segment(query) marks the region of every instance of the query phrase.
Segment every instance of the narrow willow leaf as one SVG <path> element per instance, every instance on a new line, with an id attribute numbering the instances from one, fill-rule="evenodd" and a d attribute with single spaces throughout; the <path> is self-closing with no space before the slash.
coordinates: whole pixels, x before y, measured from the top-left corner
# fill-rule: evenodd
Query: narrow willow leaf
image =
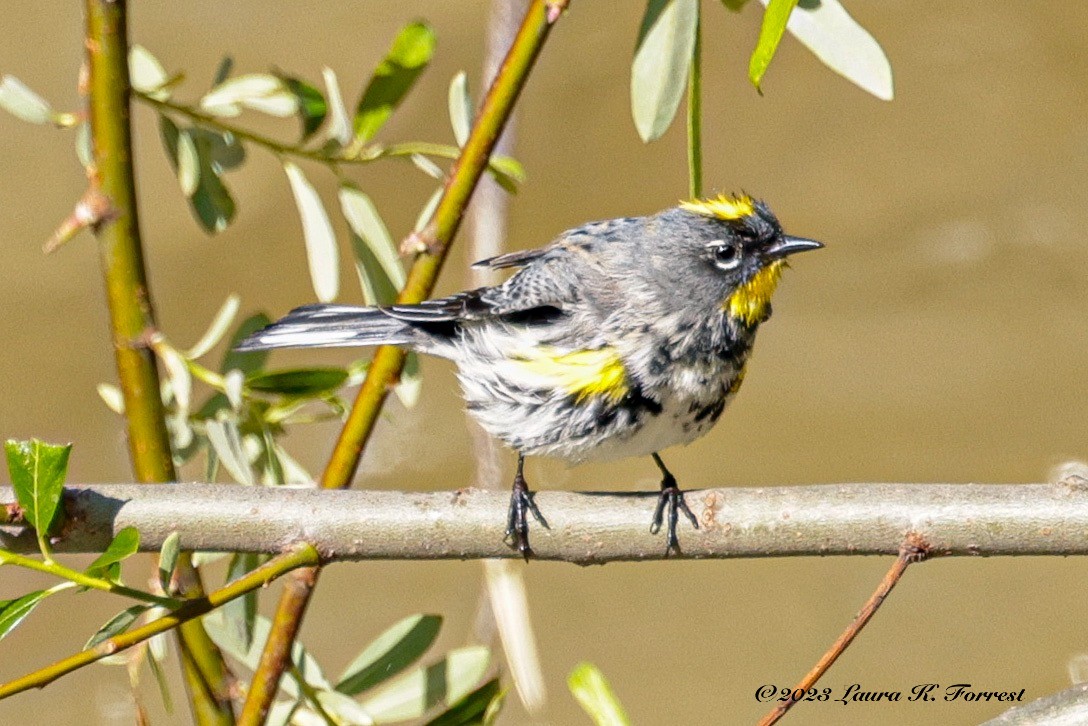
<path id="1" fill-rule="evenodd" d="M 186 133 L 192 142 L 197 158 L 196 188 L 189 197 L 194 215 L 203 228 L 208 232 L 213 234 L 222 231 L 229 225 L 235 213 L 235 207 L 232 197 L 220 178 L 219 173 L 213 164 L 212 151 L 213 147 L 209 135 L 186 129 Z M 182 178 L 179 160 L 183 143 L 180 139 L 182 132 L 173 121 L 164 115 L 160 115 L 160 132 L 170 160 L 179 176 L 179 181 L 183 186 L 192 183 Z"/>
<path id="2" fill-rule="evenodd" d="M 224 605 L 222 611 L 226 626 L 233 629 L 233 637 L 241 647 L 248 651 L 252 644 L 253 632 L 257 616 L 257 592 L 253 591 Z M 229 564 L 226 578 L 227 582 L 232 582 L 250 572 L 262 563 L 262 556 L 254 553 L 234 553 Z"/>
<path id="3" fill-rule="evenodd" d="M 195 567 L 203 567 L 223 560 L 234 555 L 234 553 L 217 551 L 201 551 L 192 553 L 192 562 Z"/>
<path id="4" fill-rule="evenodd" d="M 284 170 L 287 176 L 298 208 L 303 230 L 313 288 L 318 299 L 322 302 L 332 302 L 339 292 L 339 255 L 334 232 L 324 207 L 316 191 L 303 174 L 300 168 L 292 162 L 283 162 Z"/>
<path id="5" fill-rule="evenodd" d="M 433 178 L 440 180 L 444 179 L 444 173 L 440 167 L 431 159 L 421 154 L 411 154 L 410 159 L 414 165 L 424 173 Z"/>
<path id="6" fill-rule="evenodd" d="M 131 85 L 136 90 L 158 100 L 167 100 L 170 96 L 170 91 L 165 87 L 169 80 L 169 76 L 159 61 L 143 45 L 133 44 L 130 48 L 128 61 Z"/>
<path id="7" fill-rule="evenodd" d="M 177 142 L 177 152 L 176 167 L 177 175 L 182 192 L 188 197 L 192 197 L 199 188 L 200 176 L 200 158 L 191 131 L 186 129 L 179 131 Z"/>
<path id="8" fill-rule="evenodd" d="M 429 224 L 433 217 L 444 191 L 444 187 L 439 187 L 431 195 L 418 216 L 414 227 L 414 231 L 420 231 Z"/>
<path id="9" fill-rule="evenodd" d="M 276 701 L 269 710 L 265 722 L 267 726 L 288 726 L 293 723 L 295 723 L 294 718 L 301 704 L 301 701 Z"/>
<path id="10" fill-rule="evenodd" d="M 235 350 L 235 346 L 242 340 L 251 334 L 271 324 L 271 319 L 265 313 L 255 313 L 241 322 L 231 338 L 220 367 L 220 371 L 224 373 L 236 369 L 248 375 L 263 368 L 270 354 L 267 350 L 262 351 L 242 352 Z"/>
<path id="11" fill-rule="evenodd" d="M 424 726 L 472 726 L 487 725 L 493 723 L 498 714 L 505 696 L 498 679 L 495 678 L 463 697 L 443 713 L 427 722 Z"/>
<path id="12" fill-rule="evenodd" d="M 234 65 L 233 57 L 227 55 L 222 58 L 216 70 L 212 84 L 213 88 L 218 86 L 225 82 L 229 77 Z"/>
<path id="13" fill-rule="evenodd" d="M 79 125 L 76 132 L 75 147 L 77 158 L 82 166 L 86 169 L 92 169 L 95 164 L 91 131 L 89 122 L 85 121 Z"/>
<path id="14" fill-rule="evenodd" d="M 751 56 L 749 66 L 749 79 L 756 88 L 761 91 L 762 78 L 775 54 L 784 32 L 791 13 L 799 0 L 769 0 L 765 11 L 757 45 Z"/>
<path id="15" fill-rule="evenodd" d="M 276 371 L 260 372 L 247 378 L 246 383 L 251 390 L 288 396 L 313 396 L 334 391 L 344 384 L 348 377 L 346 369 L 331 367 L 314 367 Z"/>
<path id="16" fill-rule="evenodd" d="M 342 211 L 350 228 L 364 243 L 382 269 L 395 291 L 399 291 L 404 285 L 406 278 L 393 239 L 370 198 L 358 188 L 348 185 L 342 185 L 339 191 L 339 199 Z M 364 269 L 359 271 L 360 278 L 366 293 L 367 265 L 364 264 Z M 365 255 L 360 255 L 357 249 L 356 260 L 365 260 Z M 377 300 L 383 304 L 392 300 Z M 374 289 L 376 295 L 380 292 Z"/>
<path id="17" fill-rule="evenodd" d="M 48 102 L 15 77 L 5 75 L 0 78 L 0 107 L 20 119 L 29 123 L 44 124 L 51 122 L 54 115 L 54 110 Z"/>
<path id="18" fill-rule="evenodd" d="M 451 82 L 448 93 L 449 112 L 452 129 L 458 146 L 463 146 L 468 138 L 472 122 L 472 102 L 469 94 L 466 74 L 462 71 L 457 74 Z"/>
<path id="19" fill-rule="evenodd" d="M 473 690 L 486 671 L 490 660 L 489 650 L 483 646 L 471 646 L 450 651 L 444 659 L 432 665 L 415 669 L 383 687 L 378 692 L 363 702 L 363 706 L 372 716 L 376 723 L 389 723 L 421 717 L 429 709 L 439 705 L 455 703 Z"/>
<path id="20" fill-rule="evenodd" d="M 323 709 L 337 719 L 338 723 L 349 724 L 356 726 L 369 726 L 375 722 L 366 710 L 356 701 L 349 696 L 337 691 L 318 691 L 316 696 Z"/>
<path id="21" fill-rule="evenodd" d="M 734 12 L 740 12 L 749 0 L 722 0 L 722 4 L 728 9 Z"/>
<path id="22" fill-rule="evenodd" d="M 645 143 L 655 140 L 664 134 L 674 118 L 685 89 L 694 49 L 699 8 L 697 0 L 649 0 L 640 30 L 632 65 L 631 86 L 632 113 L 638 133 Z"/>
<path id="23" fill-rule="evenodd" d="M 173 711 L 173 701 L 168 680 L 162 665 L 163 658 L 155 656 L 155 642 L 166 643 L 165 634 L 160 634 L 151 638 L 149 642 L 149 652 L 151 656 L 147 660 L 148 665 L 155 679 L 165 711 L 170 715 Z"/>
<path id="24" fill-rule="evenodd" d="M 29 593 L 17 599 L 0 601 L 0 640 L 17 627 L 43 599 L 53 592 L 49 590 L 42 590 Z"/>
<path id="25" fill-rule="evenodd" d="M 107 407 L 119 415 L 123 415 L 125 409 L 122 391 L 115 385 L 104 383 L 99 383 L 96 388 L 99 395 Z"/>
<path id="26" fill-rule="evenodd" d="M 199 358 L 206 354 L 210 349 L 220 342 L 227 333 L 240 307 L 240 297 L 234 294 L 230 294 L 214 317 L 208 328 L 201 338 L 190 348 L 185 352 L 185 356 L 191 359 Z"/>
<path id="27" fill-rule="evenodd" d="M 243 392 L 244 394 L 245 376 L 240 370 L 234 369 L 224 374 L 224 394 L 232 409 L 237 412 L 241 410 L 244 400 Z"/>
<path id="28" fill-rule="evenodd" d="M 281 80 L 289 91 L 293 94 L 297 102 L 297 113 L 302 126 L 301 140 L 305 141 L 313 135 L 323 123 L 329 111 L 328 105 L 325 98 L 319 90 L 307 82 L 299 78 L 286 75 L 279 75 Z"/>
<path id="29" fill-rule="evenodd" d="M 352 128 L 342 96 L 336 74 L 332 69 L 325 67 L 322 71 L 324 83 L 326 87 L 329 124 L 328 122 L 325 134 L 327 138 L 334 141 L 341 147 L 347 146 L 351 142 L 352 136 Z"/>
<path id="30" fill-rule="evenodd" d="M 417 614 L 403 619 L 382 633 L 373 641 L 346 667 L 335 689 L 350 696 L 360 693 L 396 675 L 420 658 L 431 646 L 438 635 L 443 619 L 436 615 Z"/>
<path id="31" fill-rule="evenodd" d="M 240 167 L 244 162 L 246 157 L 245 148 L 237 136 L 230 132 L 219 132 L 197 127 L 192 127 L 190 132 L 194 139 L 204 145 L 212 170 L 217 174 Z"/>
<path id="32" fill-rule="evenodd" d="M 126 526 L 118 532 L 108 546 L 85 570 L 85 574 L 92 577 L 101 577 L 108 574 L 113 565 L 121 562 L 139 551 L 140 537 L 138 530 L 132 526 Z"/>
<path id="33" fill-rule="evenodd" d="M 370 141 L 386 122 L 428 64 L 434 52 L 436 40 L 433 30 L 424 23 L 416 22 L 406 25 L 398 34 L 385 58 L 381 61 L 357 105 L 354 122 L 355 138 L 362 142 Z"/>
<path id="34" fill-rule="evenodd" d="M 158 566 L 158 572 L 159 582 L 164 592 L 171 592 L 171 581 L 180 552 L 180 534 L 174 530 L 165 539 L 160 550 Z"/>
<path id="35" fill-rule="evenodd" d="M 568 687 L 573 695 L 597 726 L 630 726 L 630 720 L 603 675 L 597 667 L 589 663 L 581 663 L 571 673 L 568 678 Z"/>
<path id="36" fill-rule="evenodd" d="M 876 40 L 850 16 L 838 0 L 821 0 L 815 3 L 801 2 L 790 16 L 787 26 L 788 31 L 811 51 L 828 67 L 879 99 L 891 101 L 894 95 L 892 69 L 884 52 Z"/>
<path id="37" fill-rule="evenodd" d="M 108 639 L 126 631 L 136 621 L 139 616 L 151 606 L 144 604 L 139 604 L 122 611 L 109 620 L 94 633 L 84 646 L 84 650 L 89 649 Z"/>
<path id="38" fill-rule="evenodd" d="M 405 363 L 399 380 L 394 389 L 395 394 L 405 408 L 412 408 L 419 402 L 422 384 L 422 379 L 418 354 L 410 351 L 406 357 Z"/>
<path id="39" fill-rule="evenodd" d="M 488 170 L 499 185 L 510 194 L 517 194 L 518 186 L 525 181 L 524 167 L 516 159 L 506 156 L 492 156 L 488 163 Z"/>
<path id="40" fill-rule="evenodd" d="M 9 472 L 18 503 L 23 510 L 26 521 L 43 537 L 47 535 L 56 517 L 66 477 L 71 445 L 51 445 L 37 439 L 27 441 L 9 440 L 4 444 Z"/>
<path id="41" fill-rule="evenodd" d="M 201 99 L 200 106 L 204 111 L 213 115 L 228 117 L 237 116 L 244 107 L 278 116 L 287 116 L 295 114 L 298 109 L 298 101 L 281 80 L 272 74 L 254 73 L 229 78 L 215 87 Z"/>
<path id="42" fill-rule="evenodd" d="M 190 407 L 192 384 L 192 378 L 186 362 L 180 353 L 172 347 L 164 344 L 155 346 L 155 351 L 161 360 L 167 377 L 171 385 L 174 397 L 180 408 L 187 411 Z"/>
<path id="43" fill-rule="evenodd" d="M 277 444 L 274 447 L 274 453 L 278 460 L 283 474 L 285 485 L 312 485 L 315 481 L 313 476 L 284 449 Z"/>
<path id="44" fill-rule="evenodd" d="M 252 486 L 255 482 L 254 476 L 244 449 L 238 427 L 235 422 L 227 420 L 209 420 L 205 422 L 207 437 L 220 462 L 237 482 Z"/>

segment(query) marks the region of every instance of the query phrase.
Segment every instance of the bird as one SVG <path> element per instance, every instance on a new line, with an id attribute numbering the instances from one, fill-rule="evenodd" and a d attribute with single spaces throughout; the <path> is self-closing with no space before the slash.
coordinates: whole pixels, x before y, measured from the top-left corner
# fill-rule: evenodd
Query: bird
<path id="1" fill-rule="evenodd" d="M 712 428 L 741 387 L 757 330 L 771 316 L 771 299 L 791 255 L 824 247 L 817 240 L 787 235 L 767 204 L 748 195 L 724 194 L 690 200 L 652 215 L 591 222 L 564 232 L 544 247 L 503 254 L 477 262 L 473 267 L 516 271 L 503 282 L 413 304 L 367 307 L 338 304 L 307 304 L 242 340 L 236 350 L 394 345 L 453 361 L 468 411 L 488 433 L 506 443 L 517 455 L 504 539 L 528 561 L 530 555 L 529 516 L 548 529 L 524 475 L 525 456 L 557 457 L 571 463 L 651 455 L 663 478 L 649 531 L 658 535 L 667 517 L 666 554 L 680 551 L 677 526 L 681 512 L 696 530 L 700 526 L 659 452 L 695 440 Z"/>

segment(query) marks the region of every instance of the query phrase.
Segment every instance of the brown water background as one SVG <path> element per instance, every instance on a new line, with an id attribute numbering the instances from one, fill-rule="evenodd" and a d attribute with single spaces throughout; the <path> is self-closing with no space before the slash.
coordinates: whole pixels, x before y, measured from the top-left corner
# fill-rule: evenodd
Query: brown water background
<path id="1" fill-rule="evenodd" d="M 879 103 L 831 73 L 788 37 L 758 96 L 744 78 L 760 15 L 754 6 L 737 16 L 705 2 L 706 178 L 709 189 L 749 191 L 770 200 L 789 230 L 826 241 L 827 250 L 796 260 L 776 299 L 776 317 L 763 331 L 743 393 L 710 436 L 666 458 L 685 487 L 869 481 L 1034 482 L 1068 458 L 1085 457 L 1088 240 L 1084 184 L 1088 163 L 1087 5 L 1079 3 L 856 2 L 848 7 L 882 44 L 894 65 L 897 99 Z M 552 700 L 549 724 L 586 723 L 562 685 L 577 661 L 592 660 L 608 675 L 636 724 L 752 723 L 765 709 L 752 695 L 760 684 L 793 684 L 844 626 L 890 563 L 877 557 L 614 565 L 592 568 L 533 562 L 526 575 Z M 72 481 L 122 481 L 130 477 L 119 420 L 100 403 L 93 386 L 115 378 L 94 244 L 85 236 L 49 258 L 38 250 L 85 184 L 66 135 L 0 115 L 0 306 L 0 434 L 73 442 Z M 1039 696 L 1068 685 L 1067 660 L 1088 647 L 1085 559 L 999 559 L 935 561 L 913 569 L 877 618 L 821 685 L 905 691 L 916 683 L 965 683 Z M 643 4 L 576 0 L 550 42 L 522 100 L 518 149 L 530 177 L 511 205 L 511 247 L 531 247 L 584 220 L 652 212 L 674 204 L 687 190 L 682 122 L 651 147 L 640 144 L 629 115 L 629 63 Z M 440 36 L 436 60 L 382 137 L 450 141 L 445 100 L 450 77 L 465 68 L 477 91 L 486 3 L 273 2 L 133 3 L 132 35 L 173 69 L 186 69 L 193 96 L 208 86 L 221 53 L 234 54 L 237 73 L 282 67 L 316 80 L 323 64 L 337 70 L 350 104 L 400 24 L 424 16 Z M 230 291 L 242 294 L 244 307 L 279 314 L 312 298 L 296 214 L 276 159 L 254 148 L 243 171 L 228 177 L 240 206 L 236 224 L 218 238 L 207 238 L 191 218 L 161 147 L 152 113 L 136 110 L 137 155 L 147 254 L 160 321 L 173 341 L 193 342 Z M 461 645 L 470 635 L 480 576 L 478 563 L 369 563 L 329 567 L 307 620 L 302 639 L 333 674 L 382 629 L 410 611 L 446 615 L 442 647 Z M 358 487 L 452 488 L 470 481 L 469 440 L 449 365 L 427 360 L 422 403 L 412 411 L 391 407 L 364 461 Z M 61 107 L 75 106 L 82 19 L 76 2 L 5 3 L 0 71 L 15 74 Z M 95 667 L 0 704 L 2 723 L 131 723 L 123 669 Z M 69 653 L 122 604 L 106 595 L 51 599 L 0 646 L 0 679 L 8 679 Z M 1001 711 L 1000 705 L 942 704 L 804 704 L 789 719 L 794 724 L 975 723 Z M 399 238 L 433 188 L 424 175 L 393 161 L 357 172 Z M 654 488 L 657 477 L 650 461 L 576 467 L 534 461 L 529 472 L 540 488 Z M 333 427 L 291 437 L 289 445 L 315 471 L 329 451 Z M 0 573 L 0 599 L 28 590 L 43 580 L 6 569 Z M 437 292 L 460 289 L 468 261 L 458 246 Z M 155 724 L 186 723 L 184 706 L 164 715 L 148 691 Z M 349 360 L 346 354 L 284 355 L 281 362 Z M 360 300 L 353 273 L 344 265 L 342 300 Z M 503 723 L 529 722 L 511 698 Z M 329 200 L 333 180 L 315 168 L 312 177 Z"/>

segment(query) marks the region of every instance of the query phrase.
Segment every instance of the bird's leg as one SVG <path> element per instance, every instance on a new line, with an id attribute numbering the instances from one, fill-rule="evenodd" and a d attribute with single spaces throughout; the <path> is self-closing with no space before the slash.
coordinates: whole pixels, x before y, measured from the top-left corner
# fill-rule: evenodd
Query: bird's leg
<path id="1" fill-rule="evenodd" d="M 513 483 L 509 507 L 507 526 L 504 539 L 510 542 L 511 546 L 517 549 L 527 561 L 532 553 L 528 539 L 528 531 L 527 512 L 532 514 L 539 523 L 546 528 L 550 528 L 548 524 L 533 501 L 533 496 L 523 475 L 524 455 L 518 454 L 517 469 Z"/>
<path id="2" fill-rule="evenodd" d="M 674 476 L 669 471 L 660 457 L 657 453 L 653 453 L 652 457 L 662 474 L 660 495 L 656 506 L 650 531 L 655 535 L 659 532 L 663 523 L 666 505 L 668 509 L 668 519 L 666 551 L 666 557 L 670 551 L 681 552 L 676 531 L 679 513 L 683 512 L 690 521 L 695 529 L 699 528 L 697 519 L 684 500 L 683 492 L 678 487 Z"/>

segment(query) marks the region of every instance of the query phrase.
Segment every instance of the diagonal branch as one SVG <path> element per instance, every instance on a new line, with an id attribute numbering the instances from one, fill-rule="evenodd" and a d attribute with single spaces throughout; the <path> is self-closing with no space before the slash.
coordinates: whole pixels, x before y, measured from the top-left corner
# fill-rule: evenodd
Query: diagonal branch
<path id="1" fill-rule="evenodd" d="M 156 635 L 181 626 L 249 592 L 266 586 L 277 577 L 300 567 L 317 564 L 321 558 L 312 546 L 300 544 L 233 582 L 205 596 L 188 600 L 171 612 L 143 626 L 108 639 L 91 648 L 79 652 L 44 668 L 0 686 L 0 700 L 32 688 L 42 688 L 64 675 L 147 640 Z"/>
<path id="2" fill-rule="evenodd" d="M 92 190 L 107 210 L 95 226 L 106 289 L 114 351 L 125 407 L 130 455 L 136 478 L 142 482 L 168 482 L 176 479 L 160 396 L 159 379 L 153 354 L 143 337 L 155 324 L 140 235 L 132 154 L 128 57 L 127 12 L 125 0 L 86 0 L 86 43 L 89 74 L 89 118 L 92 131 L 95 167 L 90 173 Z M 229 694 L 230 675 L 220 653 L 197 621 L 178 630 L 184 670 L 196 721 L 202 724 L 232 724 L 234 720 Z M 183 584 L 182 595 L 198 597 L 204 594 L 202 582 L 186 553 L 178 561 L 179 581 Z"/>
<path id="3" fill-rule="evenodd" d="M 430 295 L 473 192 L 487 165 L 493 149 L 553 25 L 559 19 L 569 0 L 533 0 L 517 34 L 482 103 L 460 156 L 454 163 L 431 222 L 424 230 L 406 240 L 418 254 L 409 272 L 406 283 L 398 298 L 399 303 L 416 303 Z M 321 487 L 337 489 L 349 487 L 364 448 L 391 387 L 399 377 L 405 363 L 406 353 L 397 347 L 381 346 L 376 352 L 321 479 Z M 273 620 L 273 628 L 280 636 L 269 640 L 263 652 L 241 715 L 241 724 L 263 724 L 289 656 L 290 645 L 297 634 L 308 601 L 316 584 L 318 573 L 314 571 L 299 571 L 293 578 L 294 586 L 285 589 Z"/>

